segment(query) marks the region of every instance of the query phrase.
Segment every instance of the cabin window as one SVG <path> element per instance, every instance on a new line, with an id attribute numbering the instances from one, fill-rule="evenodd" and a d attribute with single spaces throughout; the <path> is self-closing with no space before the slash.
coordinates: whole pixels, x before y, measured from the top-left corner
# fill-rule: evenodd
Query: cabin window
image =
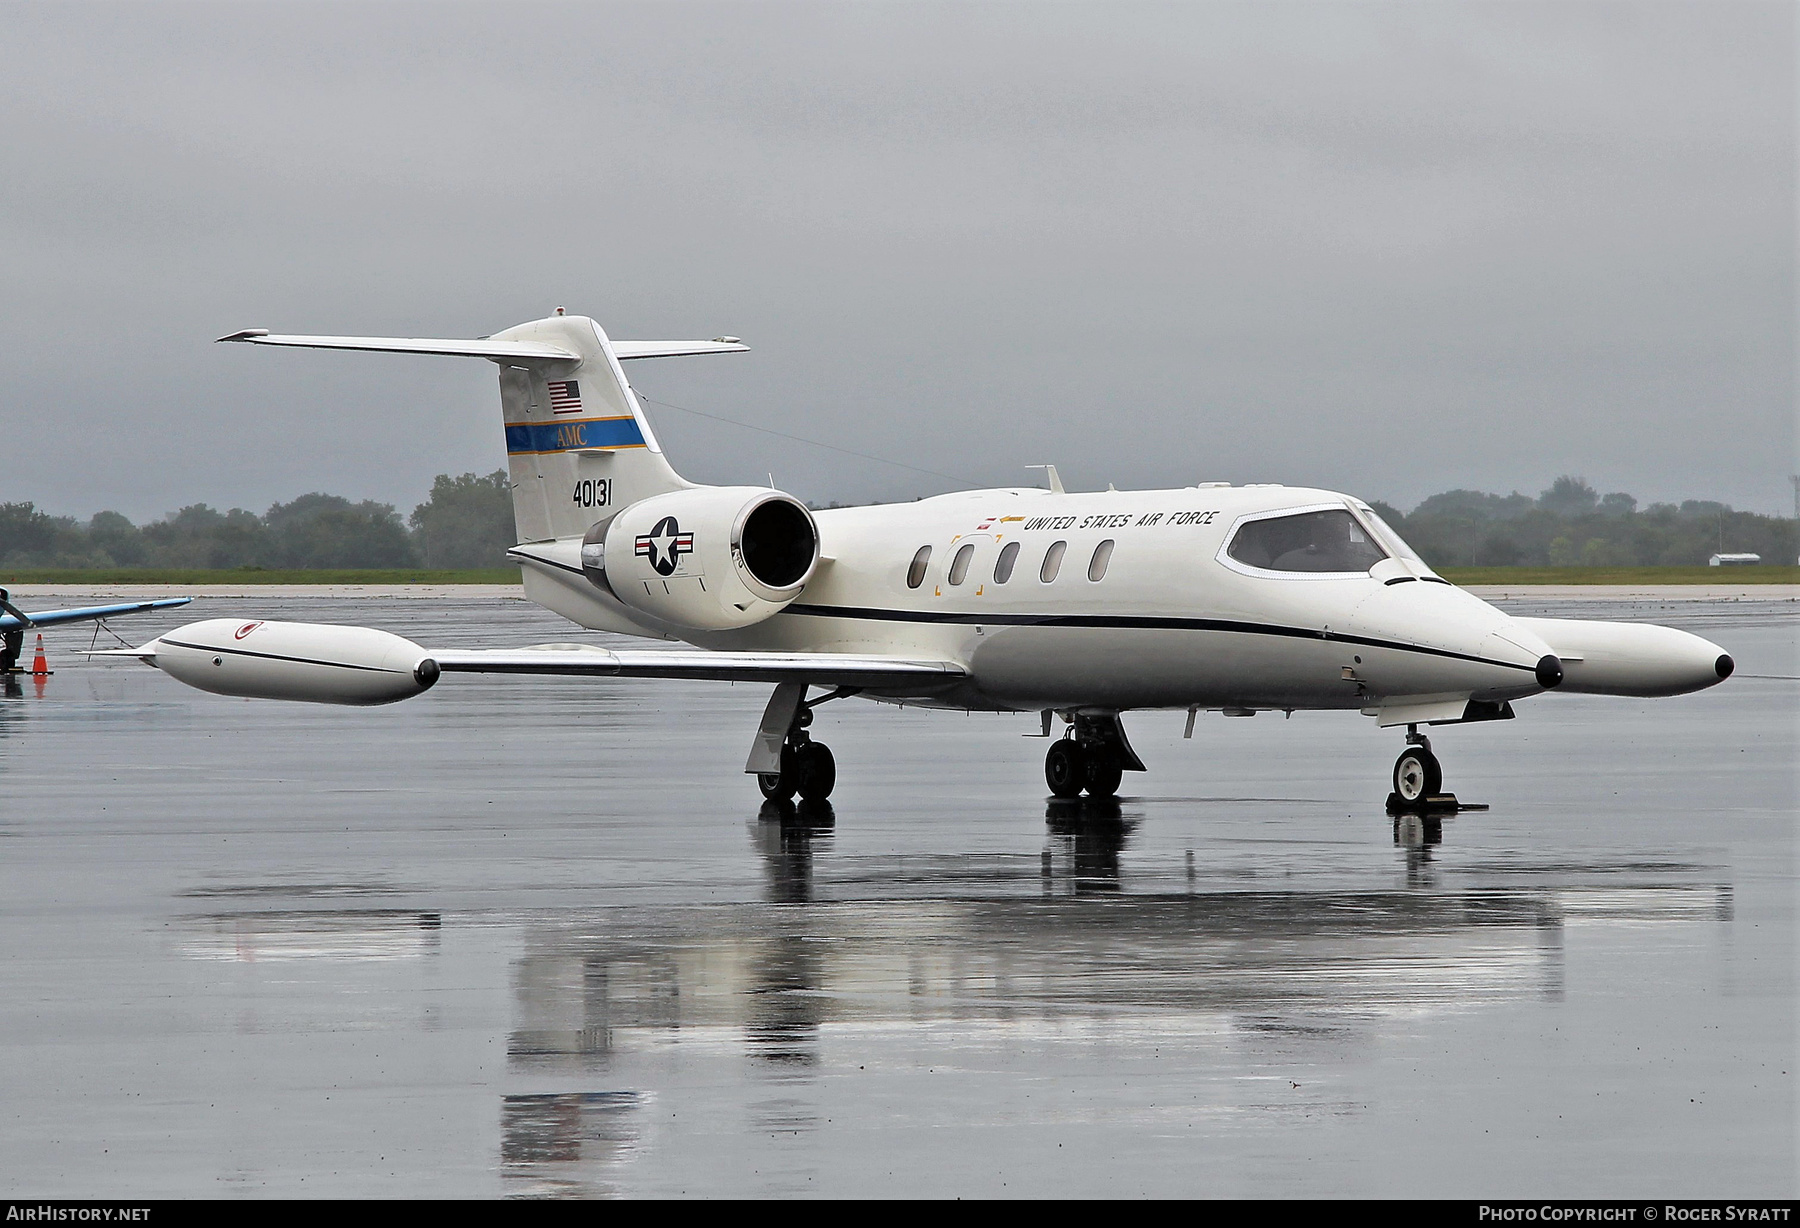
<path id="1" fill-rule="evenodd" d="M 965 578 L 975 549 L 974 543 L 966 543 L 957 552 L 953 559 L 948 576 L 948 583 L 954 586 L 961 584 Z"/>
<path id="2" fill-rule="evenodd" d="M 1020 543 L 1015 541 L 1006 545 L 1002 550 L 996 562 L 993 581 L 997 584 L 1004 584 L 1008 582 L 1013 572 L 1020 549 Z"/>
<path id="3" fill-rule="evenodd" d="M 1365 572 L 1388 556 L 1346 508 L 1302 512 L 1248 521 L 1239 527 L 1226 551 L 1230 558 L 1246 566 L 1274 571 L 1304 573 L 1338 573 Z"/>
<path id="4" fill-rule="evenodd" d="M 1115 544 L 1114 539 L 1106 539 L 1099 543 L 1092 555 L 1088 569 L 1088 579 L 1093 582 L 1098 582 L 1105 576 Z"/>
<path id="5" fill-rule="evenodd" d="M 1050 583 L 1056 579 L 1067 547 L 1067 541 L 1057 541 L 1051 545 L 1047 551 L 1040 569 L 1040 580 L 1044 583 Z"/>
<path id="6" fill-rule="evenodd" d="M 907 586 L 911 589 L 917 589 L 923 581 L 932 551 L 930 544 L 920 548 L 913 557 L 907 575 Z"/>

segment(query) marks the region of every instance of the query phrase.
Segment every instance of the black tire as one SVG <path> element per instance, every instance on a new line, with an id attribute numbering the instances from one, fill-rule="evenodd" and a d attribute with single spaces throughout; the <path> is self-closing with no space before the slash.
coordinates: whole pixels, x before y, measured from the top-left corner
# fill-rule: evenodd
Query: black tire
<path id="1" fill-rule="evenodd" d="M 1086 756 L 1079 744 L 1069 739 L 1062 739 L 1052 743 L 1046 754 L 1045 777 L 1052 794 L 1059 798 L 1072 799 L 1078 797 L 1086 784 Z"/>
<path id="2" fill-rule="evenodd" d="M 1438 760 L 1428 749 L 1418 746 L 1408 746 L 1396 761 L 1393 772 L 1393 791 L 1400 801 L 1409 805 L 1423 802 L 1427 798 L 1442 792 L 1442 771 Z"/>
<path id="3" fill-rule="evenodd" d="M 1116 795 L 1122 779 L 1122 767 L 1112 755 L 1091 753 L 1086 756 L 1085 786 L 1090 797 L 1098 799 L 1111 798 Z"/>
<path id="4" fill-rule="evenodd" d="M 835 785 L 836 777 L 835 759 L 828 747 L 819 742 L 809 742 L 795 750 L 793 757 L 793 772 L 798 793 L 808 802 L 822 802 L 829 797 Z"/>
<path id="5" fill-rule="evenodd" d="M 781 752 L 781 771 L 777 773 L 761 773 L 757 775 L 758 786 L 764 798 L 774 802 L 786 802 L 793 798 L 798 786 L 795 764 L 794 748 L 784 745 Z"/>

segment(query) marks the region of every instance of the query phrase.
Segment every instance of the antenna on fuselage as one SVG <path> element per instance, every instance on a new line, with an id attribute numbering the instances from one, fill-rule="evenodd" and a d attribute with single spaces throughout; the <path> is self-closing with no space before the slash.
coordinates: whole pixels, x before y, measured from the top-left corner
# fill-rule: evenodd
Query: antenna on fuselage
<path id="1" fill-rule="evenodd" d="M 1033 464 L 1024 467 L 1028 469 L 1044 469 L 1051 494 L 1066 494 L 1055 464 Z"/>

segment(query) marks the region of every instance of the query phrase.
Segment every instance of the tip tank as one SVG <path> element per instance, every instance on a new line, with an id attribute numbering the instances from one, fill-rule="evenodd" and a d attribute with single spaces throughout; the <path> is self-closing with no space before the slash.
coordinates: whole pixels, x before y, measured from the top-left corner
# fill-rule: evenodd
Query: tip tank
<path id="1" fill-rule="evenodd" d="M 1713 686 L 1730 676 L 1735 667 L 1732 657 L 1719 645 L 1684 630 L 1651 624 L 1528 618 L 1514 620 L 1543 639 L 1558 657 L 1565 673 L 1558 688 L 1561 692 L 1640 697 L 1663 697 L 1687 693 Z"/>
<path id="2" fill-rule="evenodd" d="M 214 619 L 189 624 L 157 638 L 136 653 L 173 677 L 196 688 L 224 695 L 354 705 L 386 704 L 414 696 L 434 685 L 440 670 L 422 647 L 388 632 L 361 627 L 236 619 Z"/>

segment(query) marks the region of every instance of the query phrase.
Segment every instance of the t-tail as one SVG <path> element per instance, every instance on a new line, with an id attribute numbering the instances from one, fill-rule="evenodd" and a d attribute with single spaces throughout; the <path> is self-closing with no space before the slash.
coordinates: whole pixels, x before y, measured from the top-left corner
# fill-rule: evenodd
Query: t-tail
<path id="1" fill-rule="evenodd" d="M 478 340 L 274 335 L 265 330 L 246 330 L 218 339 L 266 345 L 485 358 L 498 365 L 517 537 L 523 543 L 582 535 L 595 520 L 595 509 L 613 508 L 689 486 L 668 464 L 623 370 L 621 360 L 746 351 L 748 347 L 731 337 L 704 341 L 612 341 L 593 319 L 559 313 Z"/>
<path id="2" fill-rule="evenodd" d="M 581 591 L 584 613 L 591 602 L 590 587 L 580 574 L 579 541 L 617 511 L 655 496 L 693 488 L 667 462 L 621 364 L 629 360 L 747 351 L 736 338 L 722 337 L 707 341 L 613 341 L 593 319 L 560 313 L 522 324 L 482 339 L 450 339 L 276 335 L 264 330 L 246 330 L 218 339 L 264 345 L 483 358 L 498 366 L 516 536 L 528 596 L 570 616 L 556 590 L 573 584 Z"/>

